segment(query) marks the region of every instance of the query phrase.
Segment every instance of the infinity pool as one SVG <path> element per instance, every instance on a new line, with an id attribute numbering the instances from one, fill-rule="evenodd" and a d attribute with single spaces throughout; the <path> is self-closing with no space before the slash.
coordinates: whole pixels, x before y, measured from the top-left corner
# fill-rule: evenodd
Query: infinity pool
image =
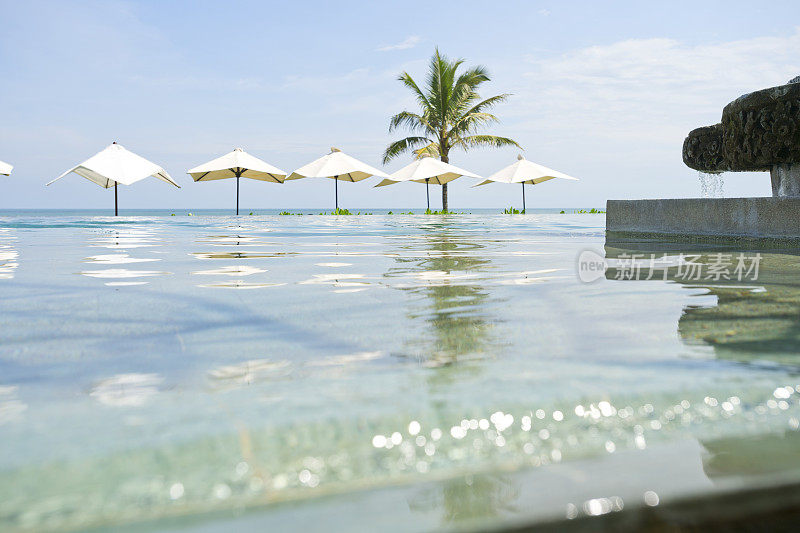
<path id="1" fill-rule="evenodd" d="M 13 531 L 127 527 L 136 530 L 246 530 L 363 531 L 468 530 L 606 514 L 782 479 L 800 479 L 800 450 L 794 436 L 800 424 L 800 258 L 791 250 L 762 250 L 759 276 L 746 280 L 681 280 L 673 276 L 617 280 L 612 272 L 588 284 L 575 274 L 579 255 L 588 250 L 607 258 L 691 253 L 707 264 L 717 253 L 739 254 L 757 251 L 660 243 L 605 244 L 603 215 L 575 214 L 494 215 L 228 216 L 170 216 L 109 217 L 28 213 L 0 217 L 0 529 Z"/>

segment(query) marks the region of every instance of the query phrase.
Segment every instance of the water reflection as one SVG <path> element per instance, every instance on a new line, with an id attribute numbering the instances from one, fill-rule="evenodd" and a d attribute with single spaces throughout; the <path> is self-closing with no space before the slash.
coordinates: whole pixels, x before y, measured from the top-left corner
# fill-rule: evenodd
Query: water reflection
<path id="1" fill-rule="evenodd" d="M 17 237 L 7 228 L 0 228 L 0 279 L 10 279 L 14 277 L 14 274 L 19 265 L 19 254 L 13 245 Z"/>
<path id="2" fill-rule="evenodd" d="M 492 317 L 486 311 L 491 296 L 484 283 L 485 272 L 491 268 L 491 261 L 486 258 L 485 245 L 476 243 L 474 239 L 461 233 L 455 233 L 446 226 L 438 226 L 428 230 L 425 234 L 401 245 L 400 252 L 395 260 L 400 265 L 388 270 L 385 276 L 391 279 L 401 279 L 400 283 L 393 283 L 394 287 L 418 296 L 410 305 L 407 314 L 413 321 L 422 320 L 429 326 L 425 336 L 411 340 L 407 344 L 415 356 L 419 357 L 429 366 L 443 366 L 477 357 L 483 358 L 495 341 L 491 334 Z"/>
<path id="3" fill-rule="evenodd" d="M 116 375 L 98 382 L 94 384 L 89 394 L 102 404 L 117 407 L 134 407 L 143 405 L 158 393 L 158 389 L 163 380 L 159 375 L 152 373 L 130 373 Z"/>
<path id="4" fill-rule="evenodd" d="M 328 285 L 339 288 L 345 287 L 358 288 L 365 288 L 371 285 L 371 282 L 365 281 L 366 275 L 354 273 L 352 274 L 340 274 L 315 274 L 309 279 L 298 282 L 302 285 L 311 284 Z"/>
<path id="5" fill-rule="evenodd" d="M 316 266 L 327 267 L 332 268 L 336 268 L 352 266 L 352 263 L 336 262 L 329 262 L 325 263 L 316 263 L 315 267 Z"/>
<path id="6" fill-rule="evenodd" d="M 17 397 L 18 386 L 0 385 L 0 426 L 5 424 L 22 420 L 24 412 L 27 410 L 28 406 Z"/>
<path id="7" fill-rule="evenodd" d="M 264 252 L 199 252 L 191 254 L 199 259 L 234 259 L 239 260 L 246 259 L 273 258 L 296 255 L 296 252 L 274 252 L 272 253 Z"/>
<path id="8" fill-rule="evenodd" d="M 292 362 L 286 359 L 256 359 L 234 364 L 220 366 L 208 371 L 207 376 L 212 385 L 212 389 L 219 390 L 228 390 L 259 383 L 286 379 L 295 380 L 306 378 L 311 375 L 322 376 L 329 378 L 336 376 L 340 377 L 356 369 L 359 365 L 384 358 L 388 354 L 380 351 L 372 351 L 330 356 L 317 359 L 312 359 L 303 363 Z"/>
<path id="9" fill-rule="evenodd" d="M 710 476 L 736 475 L 735 449 L 718 437 L 796 429 L 800 410 L 797 394 L 774 388 L 781 373 L 728 364 L 621 356 L 609 364 L 597 364 L 595 355 L 654 344 L 668 357 L 681 347 L 674 337 L 677 313 L 656 341 L 617 331 L 601 336 L 586 327 L 602 312 L 610 322 L 626 320 L 614 304 L 641 312 L 644 327 L 655 324 L 644 312 L 671 307 L 656 300 L 662 287 L 640 286 L 635 300 L 623 285 L 585 286 L 576 282 L 535 285 L 572 274 L 573 257 L 584 243 L 547 242 L 531 229 L 529 238 L 471 230 L 465 222 L 437 224 L 380 219 L 375 235 L 394 224 L 380 249 L 361 254 L 348 247 L 364 244 L 319 242 L 313 220 L 278 235 L 275 243 L 257 243 L 242 232 L 169 225 L 170 245 L 159 249 L 94 251 L 84 269 L 115 268 L 127 274 L 114 285 L 144 283 L 126 275 L 161 270 L 196 274 L 166 277 L 158 290 L 102 291 L 103 301 L 85 297 L 87 280 L 40 298 L 41 306 L 29 309 L 27 284 L 7 283 L 4 287 L 20 286 L 18 303 L 3 305 L 4 317 L 22 317 L 7 333 L 6 359 L 27 364 L 21 391 L 0 392 L 0 417 L 23 408 L 22 422 L 1 427 L 11 433 L 1 455 L 21 459 L 0 475 L 0 524 L 37 529 L 78 528 L 199 512 L 236 509 L 279 501 L 309 499 L 305 512 L 319 508 L 317 496 L 444 479 L 433 488 L 408 487 L 400 501 L 415 512 L 452 527 L 487 518 L 493 527 L 533 506 L 545 508 L 540 496 L 560 490 L 571 517 L 609 512 L 621 506 L 610 490 L 574 495 L 590 478 L 625 483 L 642 473 L 626 459 L 689 437 L 702 441 L 709 453 L 705 464 Z M 286 260 L 200 261 L 190 252 L 291 253 L 303 254 Z M 510 471 L 524 468 L 555 473 L 528 498 Z M 583 354 L 567 345 L 551 358 L 552 339 L 582 336 L 600 346 Z M 197 290 L 194 286 L 241 289 L 277 286 L 259 281 L 287 281 L 287 288 L 239 293 Z M 620 456 L 615 468 L 591 477 L 583 467 Z M 703 298 L 693 298 L 701 318 L 722 287 L 713 286 Z M 667 479 L 680 479 L 668 457 L 653 455 Z M 724 290 L 751 303 L 755 289 L 727 286 Z M 554 316 L 543 321 L 537 311 L 552 310 L 569 319 L 557 330 Z M 136 265 L 159 250 L 163 262 Z M 331 297 L 331 291 L 363 291 L 359 296 Z M 85 256 L 85 235 L 79 234 L 78 260 Z M 197 235 L 222 234 L 200 246 Z M 97 315 L 98 303 L 109 305 L 112 313 Z M 74 261 L 53 264 L 74 273 Z M 667 292 L 681 302 L 684 295 L 674 286 Z M 699 450 L 692 457 L 696 471 L 701 469 Z M 36 336 L 57 329 L 44 344 Z M 77 387 L 83 392 L 74 402 L 69 395 Z M 723 344 L 724 338 L 695 342 Z M 84 325 L 71 331 L 62 323 Z M 398 363 L 396 353 L 413 359 Z M 60 361 L 37 363 L 50 355 Z M 152 231 L 149 244 L 161 242 Z M 772 454 L 772 441 L 762 444 Z"/>
<path id="10" fill-rule="evenodd" d="M 227 365 L 216 368 L 208 372 L 208 376 L 215 388 L 226 389 L 284 377 L 290 375 L 290 362 L 286 360 L 280 360 L 258 359 L 232 365 Z"/>
<path id="11" fill-rule="evenodd" d="M 101 265 L 122 265 L 160 261 L 160 258 L 134 257 L 127 253 L 128 249 L 160 247 L 163 242 L 156 231 L 150 228 L 129 227 L 122 229 L 102 229 L 102 236 L 96 236 L 96 231 L 92 231 L 93 237 L 89 239 L 89 246 L 106 248 L 117 251 L 114 253 L 100 254 L 86 257 L 83 262 Z M 78 274 L 89 277 L 104 279 L 125 279 L 151 277 L 171 274 L 171 272 L 150 270 L 136 270 L 124 268 L 108 268 L 110 269 L 80 271 Z M 104 284 L 108 286 L 122 286 L 143 285 L 149 283 L 145 281 L 111 281 Z"/>
<path id="12" fill-rule="evenodd" d="M 162 259 L 156 258 L 134 258 L 127 254 L 107 254 L 105 255 L 99 255 L 87 257 L 85 261 L 90 263 L 101 264 L 126 264 L 144 262 L 160 261 Z"/>
<path id="13" fill-rule="evenodd" d="M 800 276 L 800 257 L 792 250 L 751 251 L 709 246 L 661 243 L 643 243 L 606 246 L 606 257 L 612 259 L 627 258 L 634 254 L 642 255 L 645 265 L 653 253 L 657 258 L 664 255 L 691 257 L 691 262 L 704 267 L 707 273 L 721 257 L 731 257 L 731 268 L 735 268 L 739 255 L 749 259 L 758 256 L 758 272 L 741 279 L 729 272 L 728 279 L 705 276 L 687 276 L 687 268 L 680 274 L 677 267 L 666 269 L 666 280 L 694 288 L 704 289 L 703 298 L 713 297 L 714 303 L 701 302 L 686 305 L 678 323 L 678 331 L 683 341 L 690 345 L 707 345 L 712 347 L 717 358 L 760 364 L 767 363 L 800 366 L 797 349 L 800 344 L 800 287 L 796 284 Z M 607 270 L 606 279 L 619 278 L 619 268 Z M 646 265 L 639 275 L 640 280 L 649 277 Z M 660 271 L 653 279 L 665 279 Z"/>
<path id="14" fill-rule="evenodd" d="M 128 270 L 130 269 L 106 269 L 102 270 L 92 270 L 79 272 L 79 274 L 89 277 L 100 278 L 115 278 L 128 278 L 149 277 L 170 274 L 170 272 L 160 271 Z"/>
<path id="15" fill-rule="evenodd" d="M 270 230 L 253 226 L 237 226 L 233 227 L 221 227 L 220 230 L 235 229 L 235 232 L 207 235 L 197 238 L 194 242 L 207 246 L 224 247 L 228 249 L 212 252 L 195 252 L 190 254 L 197 259 L 206 260 L 212 259 L 235 260 L 236 261 L 279 257 L 287 254 L 261 251 L 257 250 L 266 246 L 276 247 L 277 243 L 264 241 L 254 234 L 255 230 L 266 231 Z M 203 276 L 221 276 L 241 278 L 265 273 L 269 271 L 259 266 L 240 264 L 235 264 L 209 269 L 195 270 L 191 274 Z M 246 281 L 242 279 L 234 279 L 229 281 L 198 284 L 197 287 L 204 288 L 242 290 L 251 290 L 283 286 L 287 283 L 278 283 L 271 281 Z"/>
<path id="16" fill-rule="evenodd" d="M 351 354 L 332 356 L 322 358 L 309 361 L 306 366 L 313 367 L 325 367 L 347 365 L 380 359 L 384 357 L 385 353 L 381 351 L 369 351 L 367 352 L 363 352 Z"/>
<path id="17" fill-rule="evenodd" d="M 199 275 L 212 275 L 235 276 L 247 276 L 267 272 L 267 270 L 250 266 L 242 265 L 232 265 L 215 269 L 201 270 L 192 272 L 192 274 Z"/>
<path id="18" fill-rule="evenodd" d="M 161 246 L 161 239 L 157 236 L 157 232 L 149 228 L 143 229 L 132 227 L 123 229 L 116 229 L 104 232 L 103 236 L 90 239 L 90 246 L 95 247 L 101 247 L 111 249 L 128 249 Z"/>
<path id="19" fill-rule="evenodd" d="M 800 469 L 800 437 L 795 426 L 794 430 L 765 435 L 757 435 L 746 437 L 711 439 L 702 442 L 705 452 L 702 458 L 703 470 L 708 477 L 716 482 L 728 481 L 732 478 L 744 478 L 748 476 L 761 476 L 775 474 L 785 474 Z"/>
<path id="20" fill-rule="evenodd" d="M 196 242 L 204 244 L 209 244 L 215 246 L 240 245 L 245 244 L 250 245 L 259 243 L 256 237 L 243 237 L 238 235 L 234 236 L 228 235 L 213 235 L 197 239 Z"/>
<path id="21" fill-rule="evenodd" d="M 243 290 L 265 288 L 284 286 L 287 283 L 268 283 L 246 282 L 242 280 L 231 280 L 233 281 L 208 284 L 199 284 L 196 286 L 203 288 L 215 288 L 232 289 Z"/>
<path id="22" fill-rule="evenodd" d="M 717 303 L 714 307 L 687 306 L 678 324 L 678 330 L 682 338 L 688 343 L 703 343 L 713 346 L 718 357 L 744 361 L 769 360 L 783 364 L 800 365 L 797 348 L 800 344 L 800 289 L 788 287 L 778 287 L 768 284 L 761 290 L 710 288 L 709 293 L 717 297 Z"/>
<path id="23" fill-rule="evenodd" d="M 418 512 L 441 511 L 441 520 L 443 525 L 476 521 L 488 522 L 504 513 L 515 512 L 519 509 L 515 505 L 520 493 L 519 482 L 509 476 L 486 474 L 479 474 L 459 477 L 420 491 L 409 500 L 409 508 L 413 511 Z"/>
<path id="24" fill-rule="evenodd" d="M 543 270 L 516 272 L 505 274 L 502 279 L 496 282 L 501 285 L 523 285 L 536 284 L 554 280 L 567 278 L 568 276 L 564 274 L 556 275 L 552 275 L 558 272 L 563 272 L 563 269 L 541 269 Z"/>

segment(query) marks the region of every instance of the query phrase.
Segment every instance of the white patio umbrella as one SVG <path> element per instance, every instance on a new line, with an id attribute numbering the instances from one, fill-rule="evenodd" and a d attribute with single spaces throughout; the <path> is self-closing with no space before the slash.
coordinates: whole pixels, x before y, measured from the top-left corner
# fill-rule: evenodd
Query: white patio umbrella
<path id="1" fill-rule="evenodd" d="M 236 215 L 239 215 L 239 182 L 242 177 L 256 180 L 282 183 L 286 177 L 285 172 L 245 152 L 240 148 L 236 148 L 231 152 L 187 171 L 191 175 L 195 182 L 216 180 L 230 178 L 236 178 Z"/>
<path id="2" fill-rule="evenodd" d="M 426 184 L 427 207 L 430 209 L 429 193 L 428 187 L 430 183 L 442 185 L 463 176 L 480 179 L 480 176 L 441 161 L 426 154 L 420 159 L 413 162 L 390 175 L 390 177 L 380 182 L 376 187 L 384 186 L 406 181 L 410 181 Z"/>
<path id="3" fill-rule="evenodd" d="M 13 166 L 4 162 L 0 161 L 0 175 L 6 175 L 8 176 L 12 172 Z"/>
<path id="4" fill-rule="evenodd" d="M 335 206 L 338 211 L 338 181 L 357 182 L 373 176 L 384 178 L 390 177 L 381 171 L 346 154 L 336 148 L 332 148 L 330 153 L 296 170 L 286 177 L 286 181 L 305 178 L 330 178 L 335 180 Z"/>
<path id="5" fill-rule="evenodd" d="M 525 210 L 525 184 L 535 185 L 553 179 L 563 179 L 567 180 L 578 181 L 578 179 L 527 160 L 522 155 L 518 155 L 516 162 L 491 175 L 484 181 L 474 186 L 480 186 L 495 182 L 500 183 L 522 183 L 522 188 L 523 210 Z"/>
<path id="6" fill-rule="evenodd" d="M 115 194 L 115 217 L 118 214 L 117 184 L 130 185 L 143 179 L 152 176 L 180 188 L 163 168 L 127 150 L 115 142 L 108 147 L 82 163 L 66 171 L 57 178 L 46 184 L 48 186 L 56 181 L 73 172 L 105 188 L 114 188 Z"/>

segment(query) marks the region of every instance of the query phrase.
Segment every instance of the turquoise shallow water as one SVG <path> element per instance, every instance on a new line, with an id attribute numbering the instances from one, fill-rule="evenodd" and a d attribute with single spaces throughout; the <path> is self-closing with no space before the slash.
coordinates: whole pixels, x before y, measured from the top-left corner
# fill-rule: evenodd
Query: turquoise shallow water
<path id="1" fill-rule="evenodd" d="M 800 262 L 792 250 L 765 252 L 759 279 L 746 283 L 666 280 L 581 282 L 576 275 L 576 258 L 587 249 L 612 258 L 633 250 L 683 252 L 687 246 L 652 243 L 605 246 L 603 216 L 544 213 L 516 216 L 477 213 L 445 217 L 417 215 L 323 216 L 162 216 L 168 212 L 116 218 L 83 213 L 5 212 L 0 217 L 0 527 L 5 530 L 63 530 L 91 527 L 226 529 L 232 521 L 243 528 L 298 527 L 316 516 L 326 528 L 419 530 L 459 528 L 617 510 L 641 504 L 652 491 L 663 500 L 792 473 L 798 464 L 791 438 L 799 424 L 797 364 Z M 764 448 L 777 449 L 774 461 L 745 469 Z M 691 249 L 706 259 L 717 249 Z"/>

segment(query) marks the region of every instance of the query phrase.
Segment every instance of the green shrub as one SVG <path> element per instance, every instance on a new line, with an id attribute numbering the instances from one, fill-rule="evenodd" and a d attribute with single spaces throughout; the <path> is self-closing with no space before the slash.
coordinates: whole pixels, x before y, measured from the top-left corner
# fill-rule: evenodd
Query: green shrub
<path id="1" fill-rule="evenodd" d="M 430 215 L 444 215 L 463 214 L 467 214 L 464 212 L 460 212 L 448 210 L 434 210 L 426 209 L 425 214 Z M 406 214 L 412 214 L 414 213 L 410 212 Z"/>

